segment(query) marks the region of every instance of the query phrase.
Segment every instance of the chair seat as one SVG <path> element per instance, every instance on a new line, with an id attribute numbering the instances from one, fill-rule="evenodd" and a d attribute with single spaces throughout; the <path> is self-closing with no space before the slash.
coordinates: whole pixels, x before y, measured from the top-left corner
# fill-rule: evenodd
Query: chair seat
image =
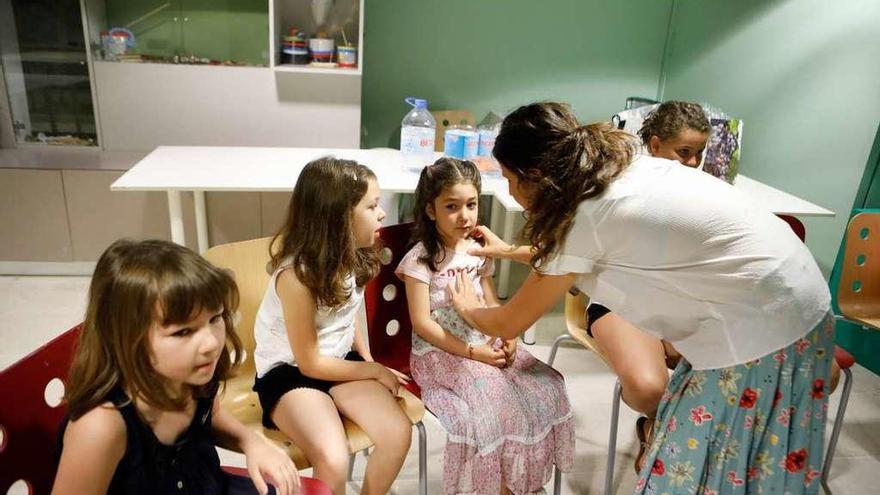
<path id="1" fill-rule="evenodd" d="M 848 369 L 852 367 L 855 363 L 855 358 L 853 355 L 843 348 L 835 345 L 834 358 L 838 365 L 842 369 Z"/>
<path id="2" fill-rule="evenodd" d="M 414 380 L 410 380 L 410 382 L 402 387 L 406 388 L 410 392 L 416 397 L 421 398 L 421 389 L 419 385 Z"/>
<path id="3" fill-rule="evenodd" d="M 582 346 L 598 355 L 607 365 L 607 360 L 600 350 L 594 338 L 590 337 L 584 329 L 569 327 L 568 332 L 571 337 Z"/>
<path id="4" fill-rule="evenodd" d="M 295 445 L 280 431 L 265 428 L 262 423 L 262 411 L 257 394 L 252 389 L 253 381 L 252 374 L 243 373 L 238 376 L 228 380 L 221 399 L 222 407 L 232 414 L 248 428 L 267 438 L 287 452 L 299 470 L 311 467 L 310 463 L 303 452 Z M 401 408 L 414 426 L 424 418 L 425 408 L 421 401 L 409 391 L 401 387 L 397 400 Z M 356 424 L 343 416 L 343 424 L 349 444 L 349 449 L 351 453 L 359 452 L 372 446 L 373 442 L 365 432 Z M 236 450 L 230 445 L 221 445 L 219 446 L 232 450 Z"/>
<path id="5" fill-rule="evenodd" d="M 319 480 L 311 477 L 300 476 L 300 495 L 332 495 L 332 492 L 326 484 Z M 246 468 L 227 466 L 222 466 L 222 469 L 226 472 L 230 474 L 242 477 L 249 477 L 250 476 Z"/>
<path id="6" fill-rule="evenodd" d="M 845 315 L 847 319 L 861 325 L 875 329 L 880 329 L 880 318 L 866 315 L 862 315 L 850 313 Z M 873 314 L 880 313 L 880 309 L 873 309 L 872 307 Z"/>

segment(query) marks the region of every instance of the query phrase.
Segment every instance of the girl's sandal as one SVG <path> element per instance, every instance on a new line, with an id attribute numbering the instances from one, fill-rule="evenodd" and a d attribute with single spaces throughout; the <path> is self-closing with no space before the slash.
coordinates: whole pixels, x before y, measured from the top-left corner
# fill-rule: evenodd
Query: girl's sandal
<path id="1" fill-rule="evenodd" d="M 639 450 L 634 463 L 634 467 L 637 475 L 641 471 L 644 466 L 646 453 L 653 439 L 654 418 L 649 418 L 641 415 L 636 422 L 636 431 L 639 444 Z"/>

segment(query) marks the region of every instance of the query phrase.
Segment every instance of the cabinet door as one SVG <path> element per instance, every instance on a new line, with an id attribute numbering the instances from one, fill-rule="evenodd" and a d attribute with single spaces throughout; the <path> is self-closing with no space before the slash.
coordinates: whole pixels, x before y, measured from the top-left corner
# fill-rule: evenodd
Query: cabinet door
<path id="1" fill-rule="evenodd" d="M 177 54 L 181 54 L 183 17 L 181 13 L 182 7 L 182 0 L 107 0 L 106 7 L 107 29 L 116 28 L 127 28 L 135 35 L 135 45 L 132 52 L 148 55 L 163 57 L 171 57 Z"/>
<path id="2" fill-rule="evenodd" d="M 0 3 L 0 60 L 9 102 L 17 143 L 38 142 L 54 144 L 95 145 L 97 136 L 91 94 L 79 0 L 7 0 Z"/>
<path id="3" fill-rule="evenodd" d="M 201 58 L 251 65 L 268 65 L 269 37 L 268 0 L 182 0 L 183 10 L 183 53 Z"/>

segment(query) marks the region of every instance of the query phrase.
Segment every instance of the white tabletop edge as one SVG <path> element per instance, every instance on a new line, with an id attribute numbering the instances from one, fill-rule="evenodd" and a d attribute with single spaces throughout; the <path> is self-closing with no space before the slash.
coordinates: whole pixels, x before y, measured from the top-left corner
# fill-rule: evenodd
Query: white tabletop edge
<path id="1" fill-rule="evenodd" d="M 328 155 L 355 160 L 370 167 L 377 175 L 381 190 L 390 193 L 412 193 L 418 180 L 418 174 L 402 169 L 400 151 L 389 149 L 278 148 L 260 147 L 175 146 L 160 146 L 110 185 L 111 191 L 178 191 L 233 192 L 251 191 L 258 192 L 288 192 L 292 190 L 300 170 L 309 160 Z M 740 174 L 736 179 L 734 186 L 775 213 L 806 217 L 828 217 L 836 214 L 832 211 Z M 523 211 L 522 207 L 509 195 L 504 179 L 496 175 L 483 175 L 483 194 L 494 195 L 507 211 Z M 181 173 L 180 162 L 206 166 L 188 168 L 185 175 Z M 435 152 L 435 157 L 443 156 Z"/>

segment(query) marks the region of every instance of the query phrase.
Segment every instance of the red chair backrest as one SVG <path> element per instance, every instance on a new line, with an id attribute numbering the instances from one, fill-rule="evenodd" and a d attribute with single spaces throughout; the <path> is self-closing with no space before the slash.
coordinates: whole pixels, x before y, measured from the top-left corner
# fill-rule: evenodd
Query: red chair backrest
<path id="1" fill-rule="evenodd" d="M 781 214 L 776 215 L 789 224 L 789 225 L 794 232 L 801 240 L 805 242 L 805 236 L 806 234 L 805 227 L 801 221 L 797 218 L 793 216 Z"/>
<path id="2" fill-rule="evenodd" d="M 60 424 L 66 414 L 66 408 L 62 402 L 53 407 L 47 404 L 47 387 L 53 382 L 51 392 L 56 392 L 56 378 L 66 385 L 69 370 L 81 329 L 77 325 L 6 369 L 0 372 L 0 427 L 2 434 L 0 445 L 0 493 L 6 493 L 13 484 L 21 479 L 29 485 L 29 493 L 39 495 L 50 493 L 55 473 L 56 437 Z"/>
<path id="3" fill-rule="evenodd" d="M 407 251 L 413 224 L 407 223 L 383 227 L 380 232 L 380 241 L 382 245 L 382 264 L 379 274 L 365 286 L 365 306 L 371 355 L 377 362 L 407 374 L 410 374 L 410 360 L 412 327 L 409 314 L 404 284 L 393 272 Z"/>

